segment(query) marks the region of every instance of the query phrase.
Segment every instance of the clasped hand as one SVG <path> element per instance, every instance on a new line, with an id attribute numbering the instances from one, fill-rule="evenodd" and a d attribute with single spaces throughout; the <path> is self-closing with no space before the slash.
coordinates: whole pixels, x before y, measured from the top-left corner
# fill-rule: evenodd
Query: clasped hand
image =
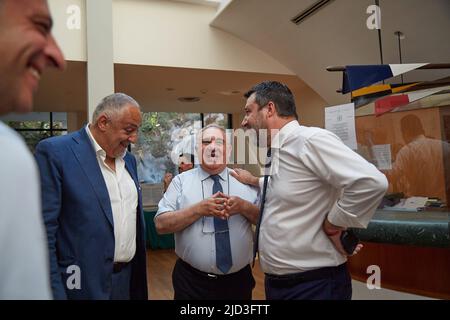
<path id="1" fill-rule="evenodd" d="M 241 198 L 236 196 L 230 196 L 225 194 L 221 192 L 217 192 L 209 198 L 204 200 L 199 203 L 198 211 L 201 215 L 206 216 L 214 216 L 223 219 L 227 219 L 231 216 L 241 211 L 243 206 L 243 202 Z"/>

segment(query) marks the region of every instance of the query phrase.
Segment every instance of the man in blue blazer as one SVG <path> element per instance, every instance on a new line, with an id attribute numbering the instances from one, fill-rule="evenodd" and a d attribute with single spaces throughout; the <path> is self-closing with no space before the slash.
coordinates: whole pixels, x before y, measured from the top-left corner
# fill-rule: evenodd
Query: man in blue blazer
<path id="1" fill-rule="evenodd" d="M 138 182 L 135 158 L 127 150 L 128 144 L 136 142 L 138 130 L 141 123 L 141 113 L 138 103 L 132 98 L 124 94 L 117 93 L 106 97 L 98 105 L 93 115 L 92 123 L 78 131 L 64 136 L 50 138 L 40 142 L 36 149 L 36 157 L 41 176 L 43 215 L 46 226 L 49 246 L 52 290 L 55 299 L 147 299 L 146 262 L 144 223 L 140 188 Z"/>

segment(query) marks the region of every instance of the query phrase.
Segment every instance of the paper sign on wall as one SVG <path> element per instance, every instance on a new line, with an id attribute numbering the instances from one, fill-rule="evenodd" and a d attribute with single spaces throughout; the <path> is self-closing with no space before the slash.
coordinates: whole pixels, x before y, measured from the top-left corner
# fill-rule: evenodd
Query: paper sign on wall
<path id="1" fill-rule="evenodd" d="M 357 145 L 355 127 L 355 122 L 354 103 L 339 105 L 325 108 L 325 129 L 329 130 L 335 134 L 349 147 L 354 150 L 357 150 Z"/>
<path id="2" fill-rule="evenodd" d="M 390 170 L 392 169 L 392 165 L 391 163 L 392 161 L 390 144 L 382 144 L 380 145 L 376 145 L 372 146 L 372 150 L 376 163 L 376 167 L 380 170 Z"/>

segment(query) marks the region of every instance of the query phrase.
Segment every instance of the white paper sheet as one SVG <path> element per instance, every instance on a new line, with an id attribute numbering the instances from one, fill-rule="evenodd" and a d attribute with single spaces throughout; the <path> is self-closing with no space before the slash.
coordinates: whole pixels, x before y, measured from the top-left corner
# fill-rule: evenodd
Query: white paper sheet
<path id="1" fill-rule="evenodd" d="M 372 146 L 372 150 L 373 156 L 375 160 L 376 166 L 379 170 L 391 170 L 392 168 L 392 161 L 390 144 L 383 144 L 379 145 L 376 145 Z"/>
<path id="2" fill-rule="evenodd" d="M 357 145 L 355 127 L 355 120 L 354 103 L 339 105 L 325 108 L 325 129 L 329 130 L 335 134 L 349 147 L 354 150 L 357 150 Z"/>
<path id="3" fill-rule="evenodd" d="M 428 202 L 428 197 L 411 197 L 406 199 L 402 199 L 398 204 L 392 207 L 386 207 L 384 208 L 388 210 L 409 211 L 421 211 L 425 207 L 427 200 Z"/>

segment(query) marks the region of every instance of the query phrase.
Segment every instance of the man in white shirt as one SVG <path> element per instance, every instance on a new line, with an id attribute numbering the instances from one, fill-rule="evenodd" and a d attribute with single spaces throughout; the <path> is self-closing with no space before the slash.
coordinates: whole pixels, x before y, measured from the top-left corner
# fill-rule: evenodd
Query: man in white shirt
<path id="1" fill-rule="evenodd" d="M 47 245 L 41 211 L 38 171 L 33 157 L 21 137 L 0 121 L 0 148 L 1 152 L 0 179 L 0 299 L 51 299 Z M 0 115 L 12 112 L 31 112 L 33 104 L 33 95 L 37 88 L 41 74 L 48 66 L 64 70 L 65 60 L 51 33 L 52 22 L 46 0 L 0 0 Z"/>
<path id="2" fill-rule="evenodd" d="M 141 194 L 137 176 L 136 161 L 133 155 L 127 151 L 128 144 L 136 142 L 141 119 L 140 107 L 134 99 L 122 93 L 115 93 L 104 98 L 95 110 L 90 124 L 78 131 L 64 136 L 51 138 L 41 141 L 36 148 L 36 157 L 41 174 L 43 210 L 49 245 L 52 289 L 56 299 L 147 299 L 146 258 L 144 235 L 144 223 Z"/>
<path id="3" fill-rule="evenodd" d="M 257 200 L 257 190 L 238 181 L 230 175 L 231 170 L 226 167 L 226 159 L 232 149 L 226 147 L 225 130 L 217 125 L 209 125 L 200 132 L 198 155 L 201 162 L 199 167 L 183 172 L 175 177 L 160 202 L 155 219 L 156 228 L 159 233 L 175 233 L 175 250 L 178 257 L 172 276 L 176 300 L 250 300 L 255 283 L 249 264 L 252 260 L 253 240 L 251 225 L 257 221 L 259 210 L 254 204 Z"/>
<path id="4" fill-rule="evenodd" d="M 437 197 L 444 200 L 447 192 L 446 187 L 444 169 L 445 171 L 445 161 L 450 157 L 450 146 L 448 142 L 438 139 L 431 138 L 427 136 L 423 127 L 422 122 L 415 114 L 408 114 L 400 119 L 400 127 L 405 144 L 396 154 L 395 161 L 392 166 L 392 170 L 388 170 L 386 174 L 390 179 L 395 191 L 404 193 L 406 198 L 417 196 Z"/>
<path id="5" fill-rule="evenodd" d="M 288 87 L 278 82 L 268 81 L 255 86 L 246 94 L 245 117 L 241 125 L 246 129 L 268 130 L 267 143 L 272 151 L 272 164 L 267 186 L 264 209 L 260 216 L 259 243 L 258 247 L 261 266 L 266 275 L 265 282 L 267 299 L 351 299 L 351 280 L 346 265 L 347 253 L 341 244 L 340 236 L 347 227 L 365 228 L 368 224 L 387 188 L 387 179 L 375 167 L 343 144 L 341 140 L 331 132 L 318 128 L 299 126 L 294 98 Z M 261 181 L 244 170 L 237 170 L 235 176 L 238 180 L 255 185 L 260 185 Z"/>

